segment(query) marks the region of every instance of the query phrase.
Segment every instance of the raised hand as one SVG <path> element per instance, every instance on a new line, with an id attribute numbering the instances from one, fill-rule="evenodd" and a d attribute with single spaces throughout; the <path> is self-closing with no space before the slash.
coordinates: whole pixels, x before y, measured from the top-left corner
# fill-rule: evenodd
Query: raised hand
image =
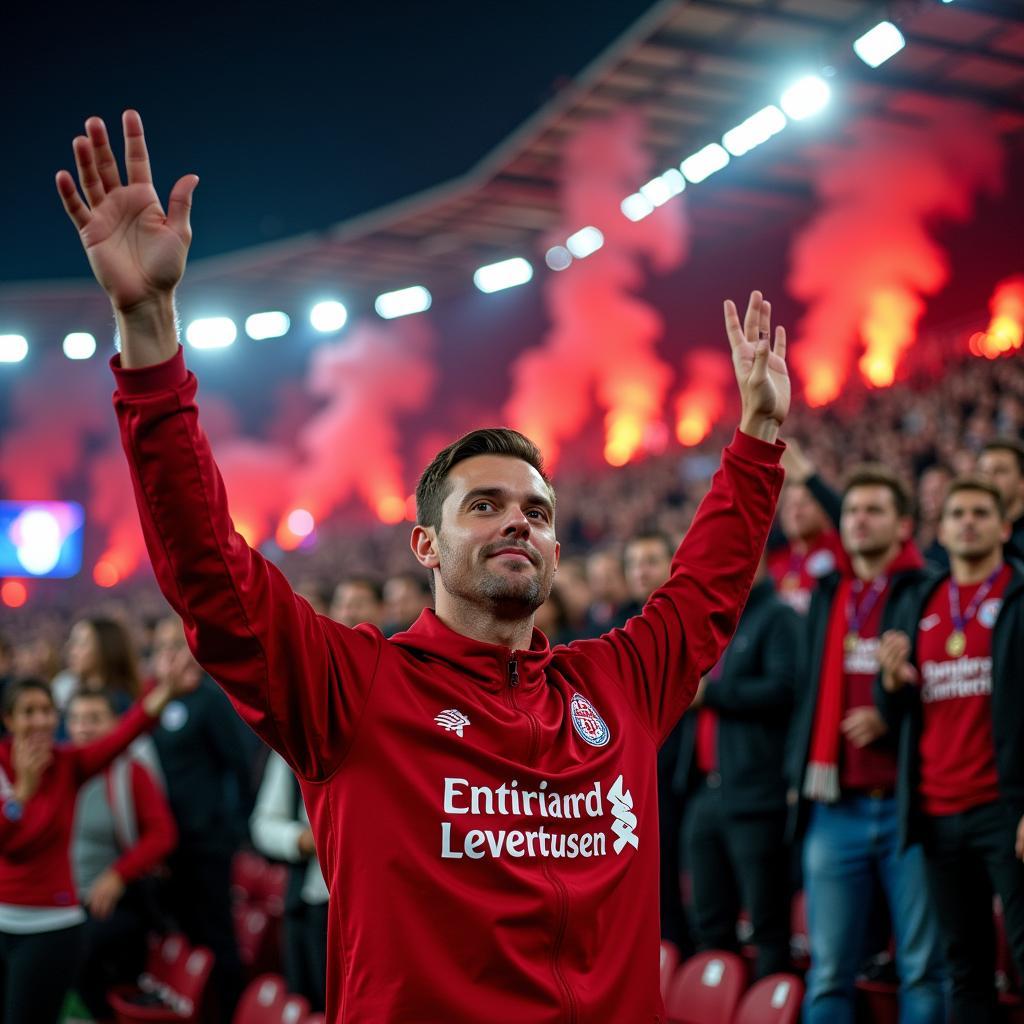
<path id="1" fill-rule="evenodd" d="M 784 327 L 776 327 L 773 347 L 771 340 L 771 306 L 758 291 L 752 291 L 744 320 L 741 325 L 735 304 L 730 299 L 724 302 L 725 324 L 732 351 L 734 368 L 740 389 L 743 408 L 741 429 L 747 433 L 773 442 L 789 410 L 791 391 L 786 361 L 786 335 Z"/>
<path id="2" fill-rule="evenodd" d="M 153 185 L 141 118 L 137 112 L 129 109 L 123 115 L 127 184 L 123 184 L 104 123 L 96 116 L 85 121 L 86 135 L 75 137 L 73 148 L 82 195 L 69 171 L 60 170 L 56 177 L 57 188 L 68 216 L 76 227 L 96 279 L 109 296 L 115 310 L 125 314 L 147 304 L 168 300 L 183 274 L 191 236 L 189 218 L 192 194 L 199 180 L 194 174 L 180 178 L 171 190 L 166 214 Z"/>
<path id="3" fill-rule="evenodd" d="M 53 759 L 53 743 L 51 737 L 36 736 L 13 743 L 12 762 L 15 774 L 14 795 L 22 804 L 37 793 L 43 775 Z"/>

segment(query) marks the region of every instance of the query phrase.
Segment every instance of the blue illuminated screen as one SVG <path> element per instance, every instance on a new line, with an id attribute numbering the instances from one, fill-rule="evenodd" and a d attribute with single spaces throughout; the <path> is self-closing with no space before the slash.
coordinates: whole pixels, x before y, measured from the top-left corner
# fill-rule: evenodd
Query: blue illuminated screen
<path id="1" fill-rule="evenodd" d="M 85 515 L 81 505 L 73 502 L 43 501 L 22 502 L 0 501 L 0 577 L 43 578 L 69 578 L 80 572 Z"/>

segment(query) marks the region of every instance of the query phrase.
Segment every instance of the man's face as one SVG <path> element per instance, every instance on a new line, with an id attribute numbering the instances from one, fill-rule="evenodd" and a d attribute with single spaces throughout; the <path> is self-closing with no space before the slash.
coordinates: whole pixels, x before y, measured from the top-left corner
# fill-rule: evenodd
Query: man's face
<path id="1" fill-rule="evenodd" d="M 116 718 L 105 700 L 86 696 L 79 696 L 73 699 L 67 715 L 68 734 L 75 745 L 84 745 L 99 739 L 108 734 L 116 723 Z"/>
<path id="2" fill-rule="evenodd" d="M 898 514 L 895 497 L 890 489 L 885 485 L 866 484 L 851 488 L 843 498 L 840 526 L 842 543 L 848 554 L 856 556 L 875 557 L 884 553 L 902 541 L 906 537 L 907 524 Z"/>
<path id="3" fill-rule="evenodd" d="M 404 628 L 416 621 L 422 611 L 431 605 L 430 596 L 412 579 L 402 576 L 397 576 L 387 580 L 384 586 L 384 600 L 388 621 Z"/>
<path id="4" fill-rule="evenodd" d="M 982 453 L 978 461 L 978 471 L 995 485 L 1002 497 L 1004 504 L 1011 514 L 1011 518 L 1019 515 L 1024 501 L 1024 482 L 1015 452 L 1003 449 L 994 449 Z"/>
<path id="5" fill-rule="evenodd" d="M 555 538 L 554 513 L 548 488 L 538 471 L 520 459 L 495 455 L 478 455 L 457 463 L 448 476 L 450 491 L 442 506 L 442 525 L 436 536 L 441 584 L 449 594 L 480 606 L 501 618 L 520 619 L 532 613 L 548 598 L 560 548 Z"/>
<path id="6" fill-rule="evenodd" d="M 334 593 L 329 613 L 331 618 L 345 626 L 354 627 L 362 623 L 379 625 L 381 616 L 381 606 L 373 589 L 368 585 L 359 581 L 347 581 L 338 585 Z"/>
<path id="7" fill-rule="evenodd" d="M 586 576 L 592 596 L 594 602 L 604 601 L 618 603 L 623 599 L 626 590 L 622 564 L 617 556 L 608 551 L 599 551 L 590 555 L 586 562 Z"/>
<path id="8" fill-rule="evenodd" d="M 666 544 L 658 537 L 634 539 L 627 544 L 624 555 L 624 570 L 630 598 L 638 602 L 645 602 L 655 590 L 668 580 L 671 569 L 671 554 L 666 548 Z"/>
<path id="9" fill-rule="evenodd" d="M 1009 535 L 1009 525 L 1000 518 L 994 498 L 983 491 L 956 491 L 947 500 L 940 523 L 939 536 L 941 542 L 953 558 L 982 559 L 992 554 L 1005 543 Z"/>
<path id="10" fill-rule="evenodd" d="M 930 468 L 923 473 L 918 484 L 918 506 L 922 520 L 929 523 L 934 523 L 941 517 L 943 504 L 950 484 L 950 476 L 944 469 Z"/>
<path id="11" fill-rule="evenodd" d="M 784 489 L 781 502 L 780 515 L 780 526 L 788 541 L 807 540 L 816 536 L 824 531 L 826 524 L 823 511 L 805 486 L 798 484 L 788 484 Z"/>

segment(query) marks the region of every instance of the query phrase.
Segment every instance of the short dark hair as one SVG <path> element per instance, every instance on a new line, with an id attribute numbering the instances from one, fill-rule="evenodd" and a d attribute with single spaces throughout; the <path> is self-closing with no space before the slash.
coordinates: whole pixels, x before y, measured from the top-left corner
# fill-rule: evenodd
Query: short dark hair
<path id="1" fill-rule="evenodd" d="M 87 690 L 79 690 L 69 699 L 66 710 L 70 711 L 71 707 L 76 701 L 83 700 L 98 700 L 105 704 L 109 711 L 117 718 L 118 712 L 115 702 L 113 692 L 104 688 L 105 689 Z"/>
<path id="2" fill-rule="evenodd" d="M 406 571 L 402 571 L 391 575 L 384 581 L 384 587 L 394 581 L 406 581 L 412 585 L 425 596 L 431 596 L 430 578 L 421 572 Z"/>
<path id="3" fill-rule="evenodd" d="M 892 495 L 898 516 L 903 518 L 912 514 L 912 504 L 909 490 L 897 474 L 881 463 L 864 463 L 856 466 L 848 473 L 843 483 L 842 496 L 844 500 L 851 490 L 865 486 L 880 486 L 889 490 Z"/>
<path id="4" fill-rule="evenodd" d="M 371 593 L 374 599 L 379 605 L 383 600 L 383 587 L 381 582 L 376 578 L 368 575 L 356 574 L 352 574 L 343 577 L 339 580 L 335 588 L 335 591 L 342 586 L 353 586 L 361 588 Z"/>
<path id="5" fill-rule="evenodd" d="M 995 485 L 985 478 L 977 475 L 966 475 L 955 478 L 950 485 L 942 505 L 943 515 L 950 499 L 954 494 L 967 491 L 985 493 L 993 499 L 998 514 L 1001 520 L 1006 520 L 1006 505 L 1001 493 Z"/>
<path id="6" fill-rule="evenodd" d="M 24 693 L 35 691 L 44 693 L 54 706 L 55 704 L 50 686 L 44 680 L 33 677 L 27 677 L 10 682 L 4 689 L 1 708 L 3 717 L 9 717 L 14 711 L 18 700 Z"/>
<path id="7" fill-rule="evenodd" d="M 98 673 L 106 687 L 124 692 L 134 699 L 141 691 L 140 675 L 133 641 L 127 628 L 122 622 L 103 615 L 85 616 L 81 621 L 86 622 L 93 630 L 97 640 L 100 664 Z"/>
<path id="8" fill-rule="evenodd" d="M 630 546 L 639 543 L 653 541 L 661 544 L 668 559 L 671 560 L 676 551 L 676 546 L 664 531 L 656 529 L 645 529 L 634 534 L 625 541 L 623 548 L 623 560 Z"/>
<path id="9" fill-rule="evenodd" d="M 423 472 L 416 487 L 417 524 L 440 529 L 443 503 L 450 492 L 449 473 L 458 463 L 478 455 L 497 455 L 519 459 L 529 464 L 540 474 L 547 486 L 553 507 L 555 502 L 555 493 L 544 467 L 543 457 L 538 447 L 528 438 L 516 430 L 502 427 L 480 429 L 469 432 L 437 453 Z"/>
<path id="10" fill-rule="evenodd" d="M 1012 453 L 1016 458 L 1020 474 L 1024 477 L 1024 442 L 1017 438 L 1010 436 L 1000 436 L 987 442 L 981 449 L 982 454 L 992 451 L 1006 451 Z"/>

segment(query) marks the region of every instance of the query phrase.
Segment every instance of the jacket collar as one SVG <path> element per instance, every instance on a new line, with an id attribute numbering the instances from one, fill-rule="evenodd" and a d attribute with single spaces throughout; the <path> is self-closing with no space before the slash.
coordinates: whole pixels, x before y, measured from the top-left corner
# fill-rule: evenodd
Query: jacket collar
<path id="1" fill-rule="evenodd" d="M 489 644 L 458 633 L 443 623 L 431 609 L 425 609 L 409 629 L 392 637 L 393 642 L 421 660 L 446 663 L 455 671 L 489 690 L 498 690 L 509 685 L 511 678 L 511 662 L 516 661 L 519 689 L 526 691 L 536 688 L 545 681 L 545 674 L 552 657 L 551 647 L 545 635 L 539 629 L 534 629 L 530 650 L 516 651 L 504 646 Z"/>

